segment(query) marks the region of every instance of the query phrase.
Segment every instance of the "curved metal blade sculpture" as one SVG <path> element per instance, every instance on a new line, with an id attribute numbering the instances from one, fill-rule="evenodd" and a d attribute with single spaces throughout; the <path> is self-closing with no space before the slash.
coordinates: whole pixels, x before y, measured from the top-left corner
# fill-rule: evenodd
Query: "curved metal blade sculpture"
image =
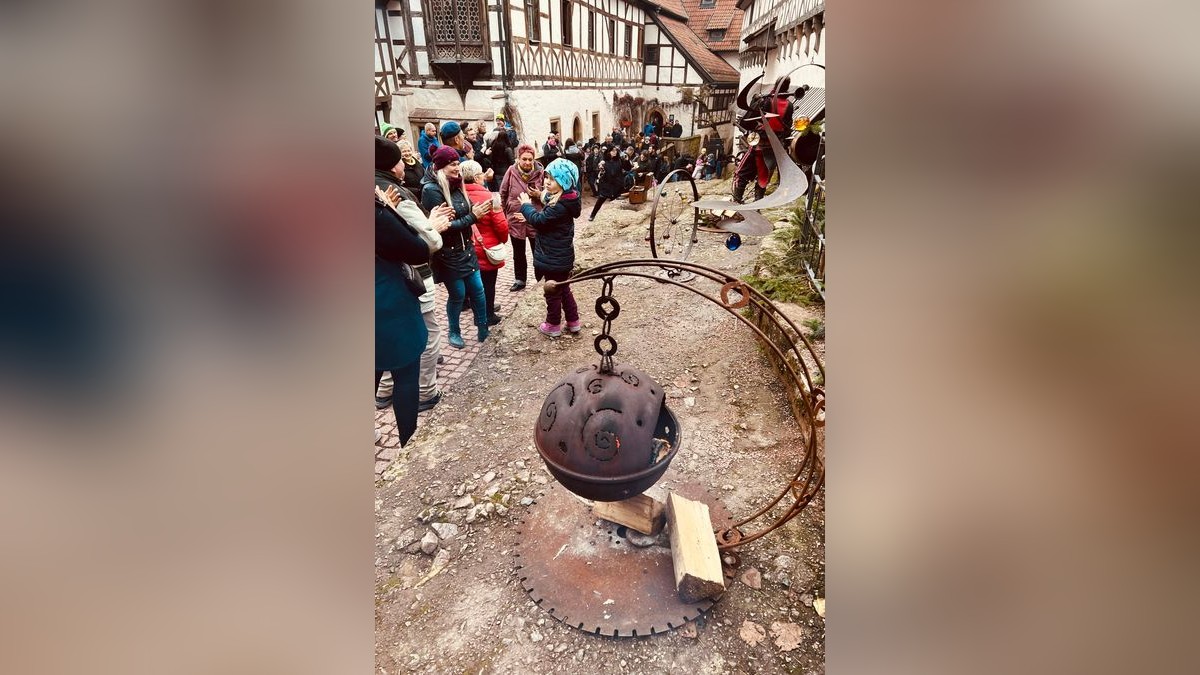
<path id="1" fill-rule="evenodd" d="M 808 190 L 808 178 L 768 125 L 761 125 L 759 135 L 765 135 L 775 157 L 779 172 L 779 187 L 770 195 L 752 202 L 741 204 L 719 200 L 702 200 L 693 204 L 696 208 L 717 211 L 733 211 L 742 214 L 746 225 L 740 229 L 726 225 L 725 230 L 742 234 L 765 234 L 770 232 L 771 226 L 760 216 L 755 217 L 748 214 L 762 209 L 783 206 L 803 196 Z M 738 94 L 737 101 L 739 108 L 748 112 L 753 109 L 748 94 L 764 76 L 760 75 L 750 81 Z M 802 68 L 812 66 L 826 68 L 820 64 L 801 64 L 779 79 L 780 83 Z M 743 116 L 741 122 L 757 121 L 763 119 L 761 114 L 757 116 Z M 766 232 L 760 232 L 764 223 L 767 227 Z"/>

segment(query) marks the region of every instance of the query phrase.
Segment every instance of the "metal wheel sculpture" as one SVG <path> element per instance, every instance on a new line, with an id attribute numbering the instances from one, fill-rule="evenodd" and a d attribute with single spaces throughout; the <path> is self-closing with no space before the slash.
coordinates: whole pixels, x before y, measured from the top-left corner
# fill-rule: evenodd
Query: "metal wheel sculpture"
<path id="1" fill-rule="evenodd" d="M 699 199 L 699 192 L 693 179 L 686 169 L 677 169 L 670 172 L 656 188 L 651 213 L 648 236 L 652 258 L 686 261 L 689 257 L 693 246 L 698 240 L 698 228 L 701 222 L 700 209 L 693 207 Z M 664 267 L 657 276 L 683 282 L 689 281 L 696 276 L 691 271 Z"/>

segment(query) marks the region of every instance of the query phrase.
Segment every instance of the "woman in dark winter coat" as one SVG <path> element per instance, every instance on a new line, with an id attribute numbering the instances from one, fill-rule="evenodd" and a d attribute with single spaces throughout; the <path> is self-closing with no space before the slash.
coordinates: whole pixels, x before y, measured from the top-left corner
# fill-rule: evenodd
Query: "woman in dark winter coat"
<path id="1" fill-rule="evenodd" d="M 466 346 L 461 334 L 459 319 L 463 303 L 468 293 L 474 308 L 487 308 L 478 263 L 472 239 L 472 225 L 490 210 L 490 204 L 484 203 L 472 207 L 461 180 L 458 151 L 452 147 L 440 146 L 433 156 L 433 174 L 424 179 L 421 196 L 422 206 L 430 211 L 441 204 L 448 204 L 455 213 L 448 229 L 442 233 L 443 248 L 430 259 L 435 282 L 445 284 L 448 292 L 447 309 L 448 343 L 459 350 Z M 474 316 L 480 343 L 488 338 L 487 310 L 477 309 Z"/>
<path id="2" fill-rule="evenodd" d="M 529 227 L 536 230 L 537 236 L 534 240 L 534 264 L 535 278 L 562 281 L 569 279 L 574 267 L 575 255 L 573 246 L 574 219 L 582 213 L 579 189 L 579 174 L 574 164 L 567 160 L 560 158 L 553 161 L 546 167 L 545 188 L 541 201 L 545 206 L 540 211 L 533 206 L 531 197 L 526 193 L 521 194 L 521 211 Z M 565 312 L 568 332 L 578 333 L 582 328 L 577 305 L 570 286 L 558 286 L 553 290 L 545 290 L 547 309 L 546 319 L 538 330 L 549 337 L 559 337 L 562 331 L 561 321 Z"/>
<path id="3" fill-rule="evenodd" d="M 597 181 L 601 159 L 601 149 L 596 146 L 588 147 L 585 157 L 584 164 L 586 182 L 590 189 L 593 197 L 598 197 L 598 190 Z"/>
<path id="4" fill-rule="evenodd" d="M 597 200 L 589 217 L 589 222 L 593 221 L 605 200 L 617 199 L 624 192 L 624 181 L 626 173 L 631 167 L 630 163 L 621 158 L 619 149 L 615 144 L 604 148 L 604 157 L 601 163 L 599 180 L 600 192 Z"/>
<path id="5" fill-rule="evenodd" d="M 487 187 L 494 191 L 498 191 L 498 184 L 503 178 L 512 164 L 514 155 L 513 150 L 509 144 L 509 136 L 505 133 L 499 133 L 488 148 L 487 155 L 493 174 L 493 182 Z"/>
<path id="6" fill-rule="evenodd" d="M 391 372 L 394 380 L 393 406 L 401 445 L 405 444 L 415 432 L 419 392 L 418 384 L 420 359 L 427 342 L 427 330 L 421 312 L 418 296 L 406 283 L 405 265 L 418 265 L 429 262 L 430 248 L 413 229 L 388 205 L 380 199 L 378 186 L 375 204 L 376 249 L 375 268 L 375 389 L 385 371 Z"/>

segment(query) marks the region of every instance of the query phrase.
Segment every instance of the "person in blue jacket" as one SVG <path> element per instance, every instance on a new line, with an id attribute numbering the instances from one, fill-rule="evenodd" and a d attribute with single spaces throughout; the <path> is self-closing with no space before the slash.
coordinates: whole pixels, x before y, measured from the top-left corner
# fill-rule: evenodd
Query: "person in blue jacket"
<path id="1" fill-rule="evenodd" d="M 523 192 L 520 196 L 522 214 L 528 226 L 538 233 L 532 240 L 535 278 L 541 280 L 566 281 L 571 275 L 576 260 L 573 245 L 575 219 L 581 215 L 581 203 L 578 168 L 568 160 L 558 157 L 546 167 L 543 193 L 540 201 L 544 206 L 540 211 L 533 205 L 530 196 Z M 567 321 L 566 328 L 570 333 L 578 333 L 582 327 L 577 304 L 569 285 L 560 285 L 544 292 L 547 305 L 546 321 L 538 327 L 540 332 L 553 338 L 561 335 L 563 313 Z"/>
<path id="2" fill-rule="evenodd" d="M 418 150 L 422 163 L 426 170 L 430 169 L 432 165 L 432 155 L 439 147 L 437 136 L 437 127 L 432 123 L 427 123 L 424 128 L 424 133 L 418 138 Z"/>

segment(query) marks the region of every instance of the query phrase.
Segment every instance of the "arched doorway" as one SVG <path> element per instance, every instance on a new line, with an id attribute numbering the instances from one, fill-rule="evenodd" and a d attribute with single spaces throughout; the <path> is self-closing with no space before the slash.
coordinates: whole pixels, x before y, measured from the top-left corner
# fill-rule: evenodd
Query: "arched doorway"
<path id="1" fill-rule="evenodd" d="M 648 121 L 654 126 L 655 132 L 659 137 L 663 136 L 663 129 L 665 118 L 661 109 L 652 109 L 648 116 Z"/>
<path id="2" fill-rule="evenodd" d="M 571 138 L 577 142 L 581 142 L 584 134 L 582 121 L 579 115 L 576 114 L 573 121 Z"/>

